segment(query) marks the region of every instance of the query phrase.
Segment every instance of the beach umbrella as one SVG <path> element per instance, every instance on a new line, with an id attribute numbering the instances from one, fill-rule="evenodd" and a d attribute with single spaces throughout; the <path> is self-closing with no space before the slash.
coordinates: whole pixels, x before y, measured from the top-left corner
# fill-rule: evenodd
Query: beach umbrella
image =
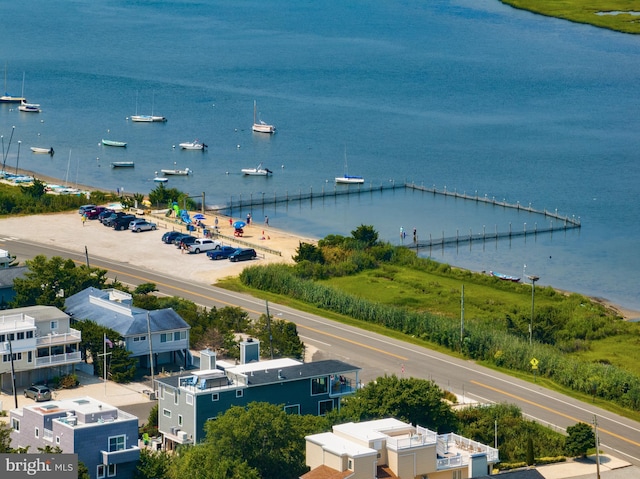
<path id="1" fill-rule="evenodd" d="M 236 229 L 240 229 L 245 227 L 246 225 L 246 223 L 242 221 L 237 221 L 233 223 L 233 227 Z"/>
<path id="2" fill-rule="evenodd" d="M 199 220 L 205 220 L 206 218 L 204 214 L 198 213 L 193 216 L 194 219 Z"/>

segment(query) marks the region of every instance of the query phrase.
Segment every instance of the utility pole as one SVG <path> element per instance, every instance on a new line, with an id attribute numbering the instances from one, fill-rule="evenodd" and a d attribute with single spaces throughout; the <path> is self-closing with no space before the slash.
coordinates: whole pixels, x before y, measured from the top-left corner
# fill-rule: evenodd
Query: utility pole
<path id="1" fill-rule="evenodd" d="M 534 309 L 535 287 L 535 282 L 539 280 L 539 276 L 533 275 L 528 276 L 532 283 L 532 288 L 531 311 L 531 316 L 529 328 L 529 339 L 530 347 L 532 344 L 533 323 L 534 317 Z"/>
<path id="2" fill-rule="evenodd" d="M 271 323 L 268 305 L 268 301 L 266 301 L 266 308 L 267 324 L 269 335 L 270 356 L 271 359 L 274 359 L 273 354 L 273 347 Z"/>
<path id="3" fill-rule="evenodd" d="M 600 467 L 599 446 L 598 427 L 597 420 L 597 416 L 594 415 L 593 420 L 595 436 L 596 459 L 597 479 L 600 479 Z"/>
<path id="4" fill-rule="evenodd" d="M 460 336 L 461 346 L 462 348 L 462 344 L 464 335 L 464 285 L 462 285 L 461 294 L 461 317 Z"/>
<path id="5" fill-rule="evenodd" d="M 11 367 L 12 385 L 15 405 L 16 410 L 18 407 L 18 403 L 16 385 L 15 371 L 14 366 L 14 362 L 12 348 L 12 342 L 10 338 L 8 342 L 9 344 L 10 357 L 11 363 Z"/>
<path id="6" fill-rule="evenodd" d="M 151 388 L 154 392 L 154 366 L 152 346 L 152 340 L 150 324 L 150 314 L 147 310 L 146 320 L 147 318 L 147 331 L 149 351 L 150 370 L 151 376 Z"/>

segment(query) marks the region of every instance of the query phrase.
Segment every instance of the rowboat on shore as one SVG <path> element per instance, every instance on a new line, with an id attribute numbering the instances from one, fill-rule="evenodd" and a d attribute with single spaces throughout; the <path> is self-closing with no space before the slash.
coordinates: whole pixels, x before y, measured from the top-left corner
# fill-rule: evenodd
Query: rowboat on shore
<path id="1" fill-rule="evenodd" d="M 131 168 L 135 167 L 135 163 L 132 161 L 118 161 L 114 162 L 111 162 L 111 167 L 114 168 Z"/>
<path id="2" fill-rule="evenodd" d="M 517 277 L 496 272 L 492 271 L 490 271 L 490 275 L 497 278 L 501 280 L 515 282 L 519 282 L 521 277 Z"/>
<path id="3" fill-rule="evenodd" d="M 102 139 L 102 144 L 106 146 L 119 147 L 126 147 L 128 143 L 124 142 L 111 140 Z"/>
<path id="4" fill-rule="evenodd" d="M 31 151 L 36 154 L 48 154 L 51 156 L 55 155 L 54 154 L 54 150 L 52 147 L 48 148 L 32 147 L 31 146 Z"/>

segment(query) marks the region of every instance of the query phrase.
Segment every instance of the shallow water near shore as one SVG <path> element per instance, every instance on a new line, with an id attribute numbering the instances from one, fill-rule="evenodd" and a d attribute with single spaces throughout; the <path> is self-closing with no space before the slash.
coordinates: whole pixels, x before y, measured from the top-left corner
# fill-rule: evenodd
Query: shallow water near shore
<path id="1" fill-rule="evenodd" d="M 8 92 L 19 95 L 25 71 L 24 93 L 28 100 L 42 104 L 42 114 L 26 114 L 9 105 L 0 105 L 3 164 L 9 172 L 16 166 L 59 178 L 66 184 L 88 184 L 115 191 L 147 193 L 157 186 L 152 180 L 158 170 L 190 167 L 194 175 L 170 178 L 166 186 L 206 197 L 207 205 L 223 205 L 238 197 L 283 195 L 334 188 L 333 179 L 345 172 L 364 176 L 368 186 L 406 181 L 509 201 L 581 218 L 583 228 L 563 233 L 419 251 L 437 260 L 479 271 L 493 270 L 513 275 L 537 274 L 540 283 L 599 297 L 640 311 L 640 211 L 639 116 L 640 38 L 521 12 L 493 1 L 435 1 L 424 4 L 350 2 L 243 2 L 238 3 L 169 1 L 147 3 L 78 1 L 61 8 L 49 2 L 33 0 L 28 12 L 18 4 L 4 6 L 8 21 L 0 33 L 6 56 Z M 422 238 L 512 229 L 547 221 L 535 215 L 397 189 L 396 191 L 250 210 L 257 222 L 267 215 L 273 225 L 318 238 L 332 233 L 347 234 L 361 224 L 373 224 L 382 238 L 400 245 L 399 227 Z M 274 136 L 251 133 L 254 99 L 261 118 L 279 129 Z M 239 171 L 261 163 L 275 172 L 271 178 L 243 177 Z M 139 124 L 127 119 L 135 113 L 167 116 L 167 123 Z M 209 145 L 206 152 L 183 151 L 175 145 L 198 138 Z M 30 146 L 55 147 L 55 157 L 31 154 Z M 110 148 L 100 145 L 101 138 L 126 141 L 127 148 Z M 91 33 L 78 42 L 75 35 L 91 18 Z M 112 161 L 136 161 L 133 169 L 110 168 Z M 55 18 L 55 28 L 41 28 Z"/>

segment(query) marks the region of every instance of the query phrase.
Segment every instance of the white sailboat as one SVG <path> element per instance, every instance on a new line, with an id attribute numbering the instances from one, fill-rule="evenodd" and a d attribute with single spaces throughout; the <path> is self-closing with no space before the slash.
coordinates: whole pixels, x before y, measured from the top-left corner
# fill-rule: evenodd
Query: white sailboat
<path id="1" fill-rule="evenodd" d="M 345 147 L 344 170 L 344 175 L 339 177 L 335 177 L 335 184 L 363 184 L 365 179 L 361 176 L 354 176 L 348 174 L 348 168 L 346 152 L 346 148 Z"/>
<path id="2" fill-rule="evenodd" d="M 274 125 L 267 124 L 261 120 L 257 120 L 257 104 L 254 99 L 254 116 L 252 130 L 255 132 L 273 134 L 276 129 Z"/>
<path id="3" fill-rule="evenodd" d="M 27 102 L 23 95 L 19 97 L 14 96 L 10 95 L 7 91 L 7 64 L 5 63 L 4 86 L 4 94 L 0 98 L 0 103 L 20 103 Z"/>
<path id="4" fill-rule="evenodd" d="M 24 97 L 24 89 L 25 73 L 23 72 L 22 95 L 21 103 L 18 108 L 19 111 L 26 112 L 37 113 L 41 112 L 40 104 L 28 103 Z"/>
<path id="5" fill-rule="evenodd" d="M 153 94 L 151 115 L 138 115 L 138 94 L 136 91 L 136 114 L 130 117 L 133 122 L 165 122 L 168 120 L 162 116 L 154 116 L 154 99 L 155 95 Z"/>

